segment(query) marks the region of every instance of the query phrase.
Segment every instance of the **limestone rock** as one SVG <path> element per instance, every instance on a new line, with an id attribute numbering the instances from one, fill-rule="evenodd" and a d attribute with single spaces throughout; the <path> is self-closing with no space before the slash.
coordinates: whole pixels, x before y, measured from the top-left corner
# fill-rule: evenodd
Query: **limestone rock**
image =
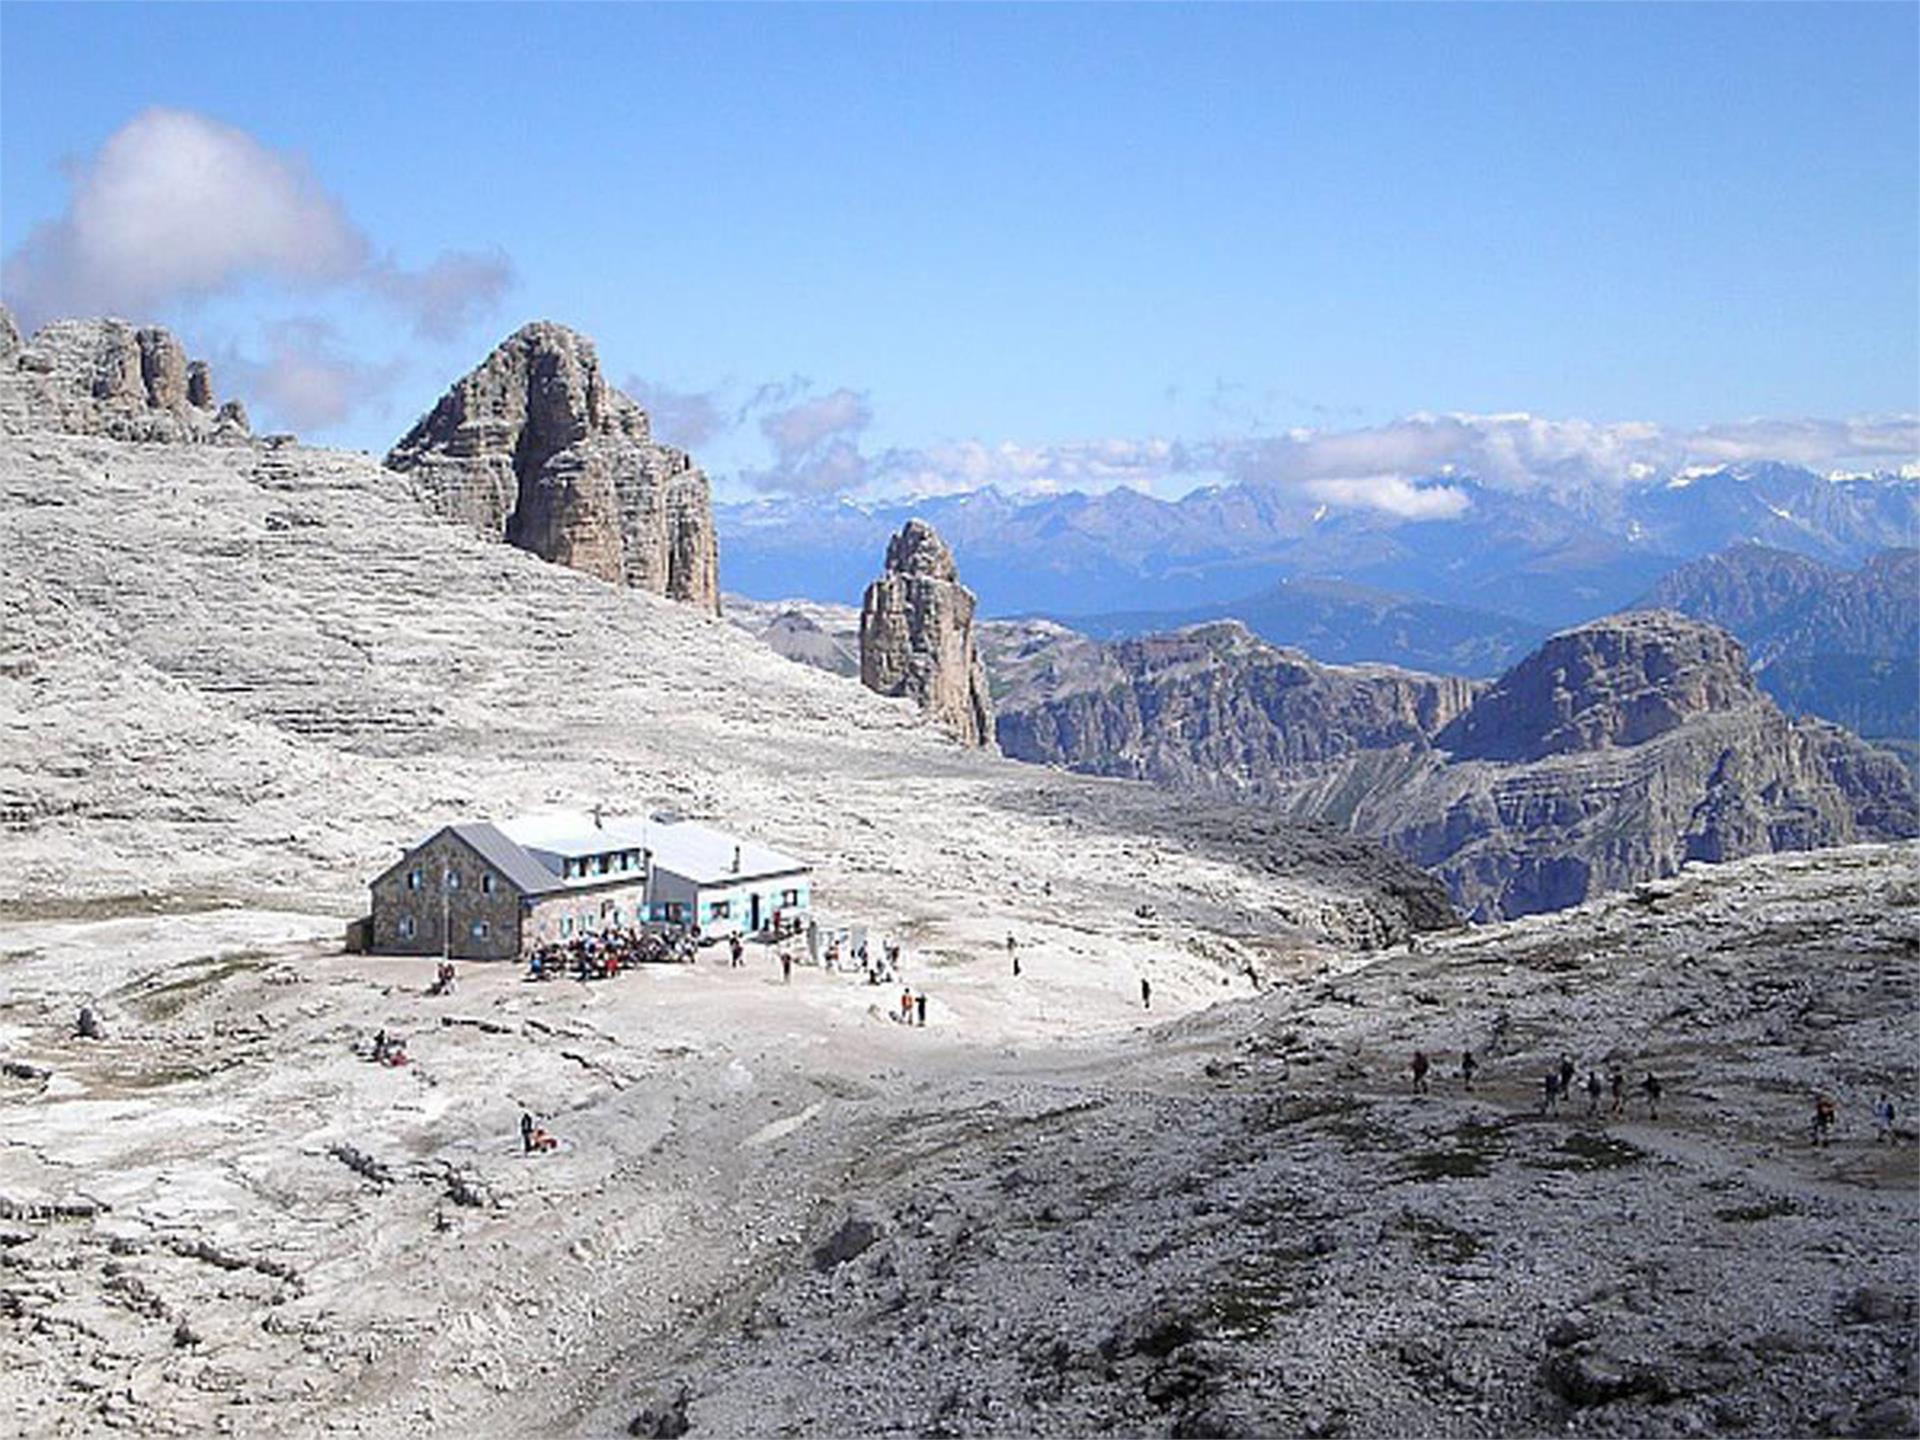
<path id="1" fill-rule="evenodd" d="M 606 381 L 591 340 L 558 324 L 536 321 L 507 338 L 480 366 L 457 382 L 387 455 L 386 466 L 409 476 L 416 494 L 436 511 L 558 564 L 718 612 L 719 604 L 717 545 L 706 478 L 685 452 L 653 441 L 646 412 Z"/>
<path id="2" fill-rule="evenodd" d="M 1651 611 L 1610 617 L 1557 634 L 1513 668 L 1438 737 L 1440 745 L 1465 759 L 1532 760 L 1549 755 L 1639 744 L 1672 730 L 1692 716 L 1752 703 L 1760 696 L 1739 643 L 1724 631 L 1669 612 Z"/>
<path id="3" fill-rule="evenodd" d="M 210 369 L 205 361 L 195 360 L 188 364 L 186 387 L 186 400 L 197 409 L 214 409 L 216 403 L 212 385 Z"/>
<path id="4" fill-rule="evenodd" d="M 1286 777 L 1356 751 L 1424 743 L 1470 705 L 1481 686 L 1459 677 L 1426 675 L 1383 665 L 1325 666 L 1298 652 L 1270 645 L 1233 620 L 1103 645 L 1064 630 L 1046 638 L 1045 647 L 1022 656 L 995 652 L 995 680 L 1019 679 L 1002 697 L 996 730 L 1002 751 L 1012 757 L 1240 796 L 1258 795 L 1273 778 Z"/>
<path id="5" fill-rule="evenodd" d="M 861 680 L 868 688 L 883 695 L 912 697 L 968 746 L 992 746 L 994 733 L 993 706 L 974 634 L 975 595 L 960 584 L 951 552 L 926 522 L 913 518 L 888 543 L 885 573 L 866 588 L 860 624 Z"/>
<path id="6" fill-rule="evenodd" d="M 212 375 L 205 361 L 190 361 L 172 333 L 157 327 L 136 328 L 116 319 L 55 321 L 23 342 L 11 314 L 0 306 L 0 427 L 11 433 L 57 430 L 131 441 L 240 442 L 250 439 L 244 411 L 230 401 L 231 410 L 215 414 Z"/>

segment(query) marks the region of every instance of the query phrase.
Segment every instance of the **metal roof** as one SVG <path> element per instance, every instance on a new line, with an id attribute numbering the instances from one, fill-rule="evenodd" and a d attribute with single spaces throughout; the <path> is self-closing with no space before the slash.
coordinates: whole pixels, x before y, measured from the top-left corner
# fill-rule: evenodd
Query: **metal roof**
<path id="1" fill-rule="evenodd" d="M 804 862 L 755 842 L 743 840 L 690 820 L 669 825 L 657 824 L 653 827 L 651 848 L 654 867 L 702 884 L 713 884 L 807 871 L 809 867 Z M 739 858 L 737 869 L 734 863 L 736 852 Z"/>
<path id="2" fill-rule="evenodd" d="M 525 894 L 536 895 L 567 889 L 566 883 L 491 823 L 479 822 L 450 826 L 451 831 L 503 874 L 510 884 Z"/>
<path id="3" fill-rule="evenodd" d="M 594 816 L 587 812 L 557 811 L 518 817 L 496 823 L 472 822 L 444 827 L 503 875 L 522 895 L 539 896 L 633 882 L 633 873 L 563 875 L 565 860 L 631 850 L 651 852 L 655 868 L 705 886 L 802 873 L 812 868 L 794 857 L 696 822 L 637 816 Z M 442 831 L 436 831 L 415 843 L 387 874 Z"/>

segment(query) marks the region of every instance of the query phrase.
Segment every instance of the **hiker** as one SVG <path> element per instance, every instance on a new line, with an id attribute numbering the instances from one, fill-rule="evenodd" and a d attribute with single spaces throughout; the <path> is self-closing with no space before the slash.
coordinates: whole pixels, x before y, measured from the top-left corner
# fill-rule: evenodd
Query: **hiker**
<path id="1" fill-rule="evenodd" d="M 1562 1097 L 1570 1099 L 1574 1090 L 1574 1082 L 1576 1075 L 1576 1066 L 1571 1059 L 1563 1057 L 1560 1064 L 1559 1075 L 1559 1089 Z"/>
<path id="2" fill-rule="evenodd" d="M 1140 989 L 1143 1008 L 1151 1010 L 1151 981 L 1143 975 L 1140 981 Z"/>
<path id="3" fill-rule="evenodd" d="M 897 1018 L 903 1023 L 911 1023 L 913 1008 L 913 997 L 910 987 L 903 987 L 899 1011 Z"/>
<path id="4" fill-rule="evenodd" d="M 1876 1143 L 1883 1142 L 1896 1143 L 1895 1129 L 1896 1113 L 1894 1104 L 1884 1092 L 1879 1098 L 1874 1108 L 1876 1127 Z"/>
<path id="5" fill-rule="evenodd" d="M 1604 1087 L 1602 1080 L 1597 1070 L 1590 1070 L 1585 1085 L 1588 1101 L 1586 1113 L 1588 1117 L 1596 1117 Z"/>
<path id="6" fill-rule="evenodd" d="M 917 1015 L 917 1023 L 920 1027 L 924 1027 L 926 1023 L 927 1005 L 927 997 L 923 990 L 915 998 L 915 1003 Z"/>
<path id="7" fill-rule="evenodd" d="M 528 1153 L 544 1153 L 557 1150 L 559 1142 L 556 1137 L 542 1127 L 536 1125 L 531 1131 L 527 1139 Z"/>
<path id="8" fill-rule="evenodd" d="M 1624 1115 L 1625 1107 L 1624 1074 L 1619 1070 L 1615 1069 L 1609 1073 L 1608 1084 L 1611 1099 L 1610 1114 L 1616 1116 Z"/>
<path id="9" fill-rule="evenodd" d="M 1543 1083 L 1544 1094 L 1541 1109 L 1542 1114 L 1557 1114 L 1560 1097 L 1560 1074 L 1558 1070 L 1550 1068 L 1545 1075 Z"/>
<path id="10" fill-rule="evenodd" d="M 531 1153 L 533 1148 L 533 1137 L 535 1126 L 533 1118 L 529 1112 L 523 1110 L 519 1124 L 519 1129 L 523 1144 L 523 1153 Z"/>
<path id="11" fill-rule="evenodd" d="M 1464 1084 L 1464 1088 L 1470 1093 L 1473 1089 L 1473 1079 L 1478 1067 L 1474 1055 L 1470 1049 L 1464 1049 L 1461 1054 L 1460 1071 Z"/>
<path id="12" fill-rule="evenodd" d="M 744 946 L 741 938 L 737 933 L 729 938 L 730 960 L 732 968 L 739 968 L 743 963 L 743 956 Z"/>
<path id="13" fill-rule="evenodd" d="M 1815 1146 L 1824 1146 L 1831 1143 L 1831 1136 L 1836 1120 L 1836 1104 L 1827 1094 L 1822 1093 L 1816 1097 L 1813 1121 L 1813 1138 Z"/>
<path id="14" fill-rule="evenodd" d="M 106 1032 L 95 1011 L 90 1005 L 81 1007 L 77 1022 L 77 1033 L 79 1037 L 91 1040 L 102 1040 L 106 1038 Z"/>
<path id="15" fill-rule="evenodd" d="M 380 1028 L 374 1037 L 372 1051 L 372 1059 L 377 1063 L 382 1063 L 386 1060 L 389 1049 L 389 1038 L 385 1028 Z"/>
<path id="16" fill-rule="evenodd" d="M 1427 1077 L 1430 1066 L 1429 1058 L 1423 1050 L 1416 1050 L 1413 1055 L 1411 1067 L 1414 1093 L 1426 1094 L 1428 1087 Z"/>
<path id="17" fill-rule="evenodd" d="M 1646 1095 L 1650 1120 L 1658 1120 L 1658 1105 L 1663 1089 L 1662 1082 L 1649 1071 L 1639 1088 Z"/>
<path id="18" fill-rule="evenodd" d="M 791 953 L 783 950 L 780 957 L 783 977 L 783 983 L 790 983 L 793 964 L 793 958 Z"/>

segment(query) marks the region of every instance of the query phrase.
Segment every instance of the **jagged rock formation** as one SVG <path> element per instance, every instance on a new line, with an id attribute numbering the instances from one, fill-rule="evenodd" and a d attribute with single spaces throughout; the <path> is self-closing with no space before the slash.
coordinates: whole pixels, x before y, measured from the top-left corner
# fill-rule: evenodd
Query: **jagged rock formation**
<path id="1" fill-rule="evenodd" d="M 996 656 L 995 674 L 1013 682 L 1001 696 L 997 732 L 1002 751 L 1012 757 L 1212 792 L 1257 796 L 1272 782 L 1355 752 L 1408 744 L 1421 746 L 1470 705 L 1481 686 L 1459 677 L 1426 675 L 1385 666 L 1330 667 L 1299 653 L 1266 644 L 1237 621 L 1226 621 L 1104 645 L 1062 630 L 1047 644 Z"/>
<path id="2" fill-rule="evenodd" d="M 888 544 L 885 573 L 866 588 L 860 630 L 861 680 L 866 687 L 882 695 L 911 697 L 969 746 L 991 746 L 994 735 L 993 707 L 974 635 L 975 596 L 959 583 L 953 555 L 929 524 L 911 519 Z"/>
<path id="3" fill-rule="evenodd" d="M 1095 773 L 1133 775 L 1181 788 L 1245 794 L 1293 817 L 1326 820 L 1378 838 L 1441 876 L 1461 910 L 1485 919 L 1564 908 L 1598 893 L 1673 873 L 1685 863 L 1916 835 L 1920 822 L 1913 781 L 1896 758 L 1827 723 L 1790 721 L 1754 683 L 1739 643 L 1723 631 L 1668 612 L 1615 616 L 1558 635 L 1480 694 L 1395 671 L 1344 671 L 1262 649 L 1247 635 L 1212 627 L 1093 652 L 1003 697 L 1000 733 L 1006 753 Z"/>
<path id="4" fill-rule="evenodd" d="M 707 479 L 685 452 L 653 441 L 646 411 L 605 380 L 592 341 L 562 325 L 535 321 L 508 337 L 480 366 L 457 382 L 387 455 L 385 465 L 410 477 L 415 493 L 433 509 L 558 564 L 714 611 L 719 609 L 718 558 Z"/>
<path id="5" fill-rule="evenodd" d="M 14 381 L 0 388 L 0 429 L 13 434 L 49 429 L 134 441 L 179 442 L 241 442 L 251 437 L 245 411 L 236 400 L 218 407 L 207 362 L 188 359 L 179 341 L 164 328 L 135 326 L 113 319 L 55 321 L 24 340 L 10 311 L 0 305 L 0 366 Z"/>

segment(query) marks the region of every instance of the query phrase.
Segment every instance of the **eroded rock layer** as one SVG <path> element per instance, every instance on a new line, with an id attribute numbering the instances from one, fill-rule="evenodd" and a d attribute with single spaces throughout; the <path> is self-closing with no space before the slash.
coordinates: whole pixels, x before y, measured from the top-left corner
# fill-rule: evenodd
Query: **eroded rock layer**
<path id="1" fill-rule="evenodd" d="M 638 404 L 606 381 L 591 340 L 561 325 L 538 321 L 517 331 L 448 391 L 387 455 L 385 465 L 410 477 L 416 494 L 435 510 L 558 564 L 718 612 L 719 600 L 717 548 L 707 479 L 685 452 L 653 441 L 648 417 Z"/>

